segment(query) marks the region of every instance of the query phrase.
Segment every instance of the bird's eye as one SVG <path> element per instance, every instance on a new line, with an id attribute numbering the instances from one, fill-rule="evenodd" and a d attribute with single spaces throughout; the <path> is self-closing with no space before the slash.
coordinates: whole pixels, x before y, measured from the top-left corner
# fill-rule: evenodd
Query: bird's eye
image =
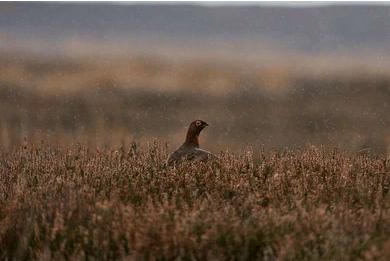
<path id="1" fill-rule="evenodd" d="M 201 124 L 201 122 L 200 121 L 196 121 L 195 125 L 196 123 L 196 126 L 200 126 Z"/>

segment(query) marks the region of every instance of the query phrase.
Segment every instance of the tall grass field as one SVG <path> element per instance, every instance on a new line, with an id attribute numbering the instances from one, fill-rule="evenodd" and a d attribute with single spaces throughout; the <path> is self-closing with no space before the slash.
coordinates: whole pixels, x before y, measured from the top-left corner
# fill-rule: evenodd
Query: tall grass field
<path id="1" fill-rule="evenodd" d="M 127 143 L 116 149 L 91 149 L 81 144 L 61 147 L 46 144 L 34 145 L 26 144 L 0 156 L 0 260 L 289 260 L 380 260 L 385 261 L 390 259 L 390 160 L 384 156 L 372 155 L 368 153 L 353 154 L 337 150 L 314 147 L 298 150 L 261 150 L 254 153 L 250 147 L 240 153 L 220 152 L 216 161 L 205 163 L 186 163 L 175 168 L 166 167 L 167 145 L 155 140 L 146 144 Z"/>

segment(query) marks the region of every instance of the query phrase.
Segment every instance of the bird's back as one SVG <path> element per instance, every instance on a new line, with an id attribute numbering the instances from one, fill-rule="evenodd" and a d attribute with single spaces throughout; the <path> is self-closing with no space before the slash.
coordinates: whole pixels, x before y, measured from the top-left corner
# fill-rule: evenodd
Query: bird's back
<path id="1" fill-rule="evenodd" d="M 215 155 L 207 151 L 193 146 L 189 146 L 185 144 L 184 144 L 180 147 L 169 156 L 167 163 L 168 165 L 172 165 L 177 164 L 183 161 L 183 160 L 196 161 L 204 161 L 206 160 L 215 158 Z"/>

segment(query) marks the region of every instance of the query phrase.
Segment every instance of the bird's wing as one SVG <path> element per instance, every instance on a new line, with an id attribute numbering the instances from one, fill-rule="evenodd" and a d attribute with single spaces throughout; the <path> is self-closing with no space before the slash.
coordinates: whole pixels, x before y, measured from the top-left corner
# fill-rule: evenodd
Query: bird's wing
<path id="1" fill-rule="evenodd" d="M 185 158 L 186 158 L 189 153 L 191 152 L 192 148 L 188 148 L 188 147 L 182 145 L 181 147 L 180 147 L 175 151 L 171 154 L 169 156 L 167 162 L 168 165 L 173 165 L 180 162 Z"/>
<path id="2" fill-rule="evenodd" d="M 183 154 L 181 150 L 179 149 L 173 152 L 173 153 L 169 155 L 167 162 L 168 165 L 170 166 L 178 162 L 183 158 Z"/>
<path id="3" fill-rule="evenodd" d="M 208 151 L 202 149 L 196 148 L 192 150 L 187 157 L 188 157 L 188 159 L 200 161 L 211 159 L 215 159 L 216 157 L 215 155 Z"/>
<path id="4" fill-rule="evenodd" d="M 217 157 L 213 154 L 212 153 L 202 149 L 196 148 L 180 147 L 168 157 L 167 164 L 170 166 L 179 163 L 183 160 L 187 160 L 204 161 L 210 159 L 216 159 Z"/>

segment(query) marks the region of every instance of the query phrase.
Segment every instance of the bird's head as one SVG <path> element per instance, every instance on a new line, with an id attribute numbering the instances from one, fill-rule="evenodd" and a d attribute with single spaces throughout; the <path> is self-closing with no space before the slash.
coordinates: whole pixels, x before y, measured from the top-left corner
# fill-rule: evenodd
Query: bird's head
<path id="1" fill-rule="evenodd" d="M 201 120 L 196 120 L 192 122 L 189 127 L 189 130 L 193 131 L 195 133 L 199 134 L 204 128 L 208 126 L 208 123 L 205 122 Z"/>
<path id="2" fill-rule="evenodd" d="M 192 144 L 196 146 L 199 146 L 199 143 L 198 138 L 200 133 L 204 128 L 208 126 L 208 123 L 205 122 L 201 120 L 194 120 L 190 125 L 187 133 L 186 142 L 188 144 Z"/>

